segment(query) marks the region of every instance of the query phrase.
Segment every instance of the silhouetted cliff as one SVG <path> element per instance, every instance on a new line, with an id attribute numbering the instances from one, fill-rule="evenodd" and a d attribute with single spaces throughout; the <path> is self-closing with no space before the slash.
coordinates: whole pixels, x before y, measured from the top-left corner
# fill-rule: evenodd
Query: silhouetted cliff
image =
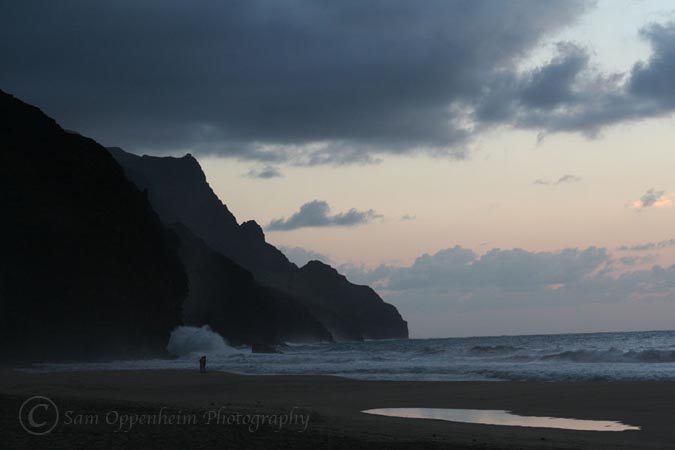
<path id="1" fill-rule="evenodd" d="M 181 323 L 181 305 L 187 291 L 187 279 L 177 253 L 177 237 L 166 231 L 145 196 L 126 178 L 123 170 L 105 149 L 90 139 L 65 131 L 38 109 L 0 91 L 0 202 L 2 209 L 0 230 L 0 358 L 18 360 L 90 359 L 164 354 L 170 330 Z"/>
<path id="2" fill-rule="evenodd" d="M 302 342 L 317 341 L 332 341 L 331 335 L 311 314 L 308 309 L 289 295 L 262 285 L 256 281 L 251 273 L 226 257 L 210 248 L 183 225 L 179 224 L 174 227 L 181 238 L 181 248 L 180 253 L 188 275 L 190 288 L 188 297 L 183 306 L 184 324 L 196 326 L 208 325 L 234 345 L 258 343 L 271 344 L 286 341 Z"/>
<path id="3" fill-rule="evenodd" d="M 143 190 L 147 190 L 150 201 L 166 223 L 180 222 L 202 239 L 206 244 L 247 269 L 260 281 L 286 293 L 304 304 L 337 340 L 361 340 L 365 338 L 404 338 L 408 336 L 407 324 L 393 306 L 386 303 L 369 287 L 354 285 L 329 266 L 314 261 L 300 269 L 286 258 L 278 249 L 266 242 L 263 231 L 257 223 L 250 221 L 237 225 L 236 219 L 210 188 L 197 161 L 190 154 L 180 158 L 165 157 L 137 156 L 112 147 L 111 153 L 125 169 L 129 177 Z"/>
<path id="4" fill-rule="evenodd" d="M 262 229 L 253 221 L 244 222 L 240 226 L 234 216 L 211 189 L 197 160 L 189 154 L 181 158 L 144 156 L 140 157 L 117 148 L 108 148 L 112 155 L 124 168 L 129 178 L 142 190 L 147 191 L 150 202 L 166 224 L 181 223 L 202 239 L 212 248 L 222 253 L 252 272 L 260 279 L 283 283 L 296 268 L 283 253 L 270 244 L 266 243 Z"/>
<path id="5" fill-rule="evenodd" d="M 368 286 L 355 285 L 349 282 L 346 277 L 330 266 L 319 261 L 311 261 L 294 273 L 291 283 L 293 293 L 313 303 L 310 308 L 321 321 L 328 323 L 334 321 L 337 317 L 338 323 L 326 326 L 335 333 L 347 326 L 344 332 L 345 336 L 336 335 L 336 339 L 347 338 L 356 332 L 365 339 L 383 339 L 408 336 L 407 324 L 394 306 L 385 302 Z"/>

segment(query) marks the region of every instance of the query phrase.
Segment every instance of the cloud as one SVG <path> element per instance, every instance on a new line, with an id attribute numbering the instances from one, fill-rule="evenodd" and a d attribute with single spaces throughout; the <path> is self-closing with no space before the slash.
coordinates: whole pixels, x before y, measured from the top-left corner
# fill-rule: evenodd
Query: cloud
<path id="1" fill-rule="evenodd" d="M 362 2 L 351 0 L 333 2 L 253 0 L 242 2 L 207 2 L 196 6 L 175 0 L 95 2 L 76 0 L 67 2 L 7 1 L 0 8 L 0 40 L 13 45 L 0 47 L 2 88 L 42 107 L 69 129 L 75 129 L 108 145 L 118 145 L 138 153 L 194 153 L 220 155 L 272 164 L 287 162 L 300 165 L 373 163 L 386 154 L 424 153 L 461 159 L 468 156 L 474 137 L 486 131 L 511 127 L 533 131 L 543 138 L 551 133 L 572 132 L 593 136 L 609 125 L 671 114 L 675 109 L 675 23 L 649 24 L 639 34 L 653 50 L 648 60 L 636 62 L 627 73 L 599 73 L 592 62 L 592 51 L 572 42 L 558 42 L 552 59 L 530 70 L 522 70 L 523 62 L 551 36 L 576 22 L 594 3 L 581 0 L 527 0 L 511 2 L 489 0 L 412 2 L 404 0 Z"/>
<path id="2" fill-rule="evenodd" d="M 388 296 L 447 306 L 451 305 L 460 309 L 505 308 L 516 306 L 555 304 L 567 305 L 588 302 L 601 302 L 650 297 L 659 298 L 672 296 L 675 301 L 675 265 L 668 268 L 656 266 L 650 269 L 623 273 L 617 276 L 612 274 L 616 264 L 629 265 L 647 262 L 643 260 L 619 258 L 614 260 L 605 248 L 590 247 L 586 249 L 569 248 L 554 252 L 531 252 L 520 249 L 505 250 L 493 249 L 480 256 L 471 250 L 457 246 L 430 255 L 426 254 L 419 257 L 409 266 L 398 267 L 382 265 L 370 270 L 353 266 L 342 269 L 353 278 L 381 284 L 380 290 Z"/>
<path id="3" fill-rule="evenodd" d="M 559 54 L 551 60 L 548 64 L 531 71 L 526 78 L 520 95 L 522 104 L 539 109 L 549 109 L 559 105 L 575 101 L 577 95 L 574 91 L 574 85 L 579 75 L 587 66 L 589 62 L 589 57 L 583 49 L 571 43 L 562 42 L 557 44 Z"/>
<path id="4" fill-rule="evenodd" d="M 552 285 L 574 283 L 593 273 L 610 261 L 606 250 L 592 247 L 585 250 L 567 249 L 557 252 L 528 252 L 521 249 L 506 250 L 492 249 L 480 257 L 471 250 L 457 246 L 453 248 L 442 250 L 433 255 L 425 254 L 417 258 L 409 268 L 397 270 L 391 275 L 388 287 L 397 290 L 424 288 L 431 286 L 456 289 L 480 289 L 491 287 L 512 291 L 516 289 L 527 289 Z"/>
<path id="5" fill-rule="evenodd" d="M 403 214 L 405 215 L 401 216 L 401 220 L 404 221 L 416 220 L 416 215 L 407 214 Z"/>
<path id="6" fill-rule="evenodd" d="M 493 249 L 481 255 L 470 249 L 457 246 L 421 255 L 410 265 L 397 266 L 384 264 L 373 268 L 351 265 L 342 265 L 338 269 L 352 281 L 372 285 L 385 300 L 394 304 L 409 322 L 415 336 L 485 335 L 630 329 L 646 329 L 664 326 L 675 311 L 675 265 L 664 267 L 657 265 L 644 269 L 644 265 L 653 262 L 652 257 L 613 257 L 605 248 L 591 247 L 583 249 L 569 248 L 551 252 L 539 252 L 520 249 Z"/>
<path id="7" fill-rule="evenodd" d="M 652 54 L 648 60 L 636 62 L 629 72 L 604 74 L 597 71 L 591 61 L 588 50 L 572 43 L 562 41 L 557 47 L 558 54 L 542 66 L 521 74 L 503 73 L 501 81 L 489 84 L 479 102 L 476 110 L 479 119 L 523 129 L 539 130 L 540 139 L 549 134 L 564 132 L 579 132 L 591 137 L 596 136 L 604 127 L 628 121 L 633 121 L 673 114 L 675 108 L 675 22 L 664 24 L 652 24 L 643 28 L 640 35 L 651 46 Z"/>
<path id="8" fill-rule="evenodd" d="M 267 165 L 260 168 L 253 168 L 249 170 L 245 175 L 250 178 L 267 179 L 274 178 L 283 177 L 283 175 L 277 167 L 269 165 Z"/>
<path id="9" fill-rule="evenodd" d="M 558 185 L 566 183 L 574 183 L 582 181 L 580 177 L 570 174 L 566 174 L 561 177 L 555 181 L 550 181 L 542 179 L 536 179 L 532 184 L 539 185 L 546 185 L 544 186 Z"/>
<path id="10" fill-rule="evenodd" d="M 630 203 L 630 207 L 637 210 L 642 210 L 648 208 L 659 208 L 672 205 L 672 201 L 669 197 L 664 191 L 657 191 L 653 188 L 651 188 L 637 200 L 635 200 Z"/>
<path id="11" fill-rule="evenodd" d="M 304 204 L 300 208 L 300 210 L 292 215 L 287 219 L 282 218 L 273 220 L 267 225 L 266 229 L 270 231 L 286 231 L 306 227 L 350 227 L 367 223 L 377 218 L 384 217 L 371 209 L 363 211 L 360 211 L 353 208 L 346 212 L 333 215 L 329 214 L 330 208 L 327 202 L 319 200 L 315 200 Z"/>
<path id="12" fill-rule="evenodd" d="M 646 255 L 644 256 L 622 256 L 617 259 L 618 263 L 625 266 L 633 266 L 643 264 L 651 264 L 656 263 L 657 259 L 656 255 Z"/>
<path id="13" fill-rule="evenodd" d="M 666 191 L 656 191 L 652 188 L 647 191 L 639 200 L 642 208 L 654 206 L 656 207 L 658 204 L 662 202 L 662 199 Z"/>
<path id="14" fill-rule="evenodd" d="M 653 24 L 642 29 L 640 35 L 651 44 L 653 52 L 650 59 L 646 62 L 640 62 L 634 65 L 628 85 L 628 91 L 634 95 L 655 101 L 654 107 L 669 111 L 675 107 L 675 23 L 671 22 L 667 24 Z"/>
<path id="15" fill-rule="evenodd" d="M 278 248 L 285 254 L 290 261 L 301 267 L 313 260 L 317 260 L 321 261 L 325 263 L 330 263 L 331 259 L 327 255 L 317 252 L 299 247 L 295 247 L 279 246 Z"/>
<path id="16" fill-rule="evenodd" d="M 557 180 L 555 184 L 569 183 L 580 182 L 582 179 L 579 177 L 574 175 L 568 174 L 566 174 Z"/>
<path id="17" fill-rule="evenodd" d="M 0 47 L 3 69 L 0 74 L 2 88 L 40 106 L 70 129 L 76 129 L 108 145 L 118 145 L 139 153 L 185 152 L 222 155 L 268 163 L 288 162 L 305 165 L 377 162 L 379 154 L 424 152 L 458 158 L 466 156 L 470 139 L 492 123 L 474 111 L 486 92 L 498 93 L 502 80 L 518 79 L 518 66 L 546 38 L 572 24 L 590 8 L 584 0 L 565 0 L 504 2 L 491 0 L 413 2 L 402 0 L 363 2 L 352 0 L 334 2 L 253 0 L 241 2 L 204 2 L 198 6 L 175 0 L 95 2 L 76 0 L 63 3 L 29 0 L 3 3 L 0 9 L 0 39 L 13 45 Z M 585 63 L 564 57 L 528 76 L 522 90 L 524 104 L 549 109 L 571 95 L 576 67 Z M 509 108 L 496 102 L 495 111 Z"/>
<path id="18" fill-rule="evenodd" d="M 624 245 L 617 247 L 617 251 L 647 251 L 665 248 L 671 247 L 675 247 L 675 239 L 670 239 L 657 242 L 652 242 L 634 245 Z"/>

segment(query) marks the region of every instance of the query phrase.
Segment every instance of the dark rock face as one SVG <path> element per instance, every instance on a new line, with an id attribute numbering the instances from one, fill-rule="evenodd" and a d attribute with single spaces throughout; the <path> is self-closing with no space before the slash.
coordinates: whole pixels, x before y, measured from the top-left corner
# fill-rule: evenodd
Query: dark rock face
<path id="1" fill-rule="evenodd" d="M 115 148 L 108 150 L 125 169 L 127 176 L 145 192 L 164 223 L 178 230 L 183 242 L 180 253 L 188 271 L 190 290 L 184 308 L 185 324 L 199 326 L 207 324 L 233 344 L 250 344 L 254 342 L 304 341 L 332 341 L 331 335 L 304 306 L 287 293 L 260 284 L 247 269 L 251 266 L 241 262 L 266 260 L 248 254 L 255 251 L 266 256 L 271 249 L 272 266 L 289 263 L 283 254 L 265 242 L 261 228 L 254 222 L 246 222 L 240 226 L 227 208 L 212 191 L 197 161 L 190 154 L 180 158 L 140 157 Z"/>
<path id="2" fill-rule="evenodd" d="M 383 301 L 371 287 L 354 285 L 330 266 L 319 261 L 310 261 L 294 274 L 292 285 L 296 294 L 310 302 L 310 308 L 322 322 L 331 323 L 326 326 L 334 332 L 336 339 L 348 339 L 355 334 L 367 339 L 382 339 L 408 337 L 407 324 L 394 306 Z"/>
<path id="3" fill-rule="evenodd" d="M 369 287 L 354 285 L 329 266 L 318 262 L 313 262 L 300 269 L 286 258 L 278 249 L 266 242 L 263 231 L 257 223 L 250 221 L 237 225 L 236 219 L 210 188 L 197 161 L 189 155 L 181 158 L 138 156 L 127 153 L 118 148 L 109 150 L 125 169 L 129 178 L 137 184 L 140 189 L 147 190 L 149 199 L 166 223 L 180 222 L 212 248 L 248 270 L 261 282 L 296 299 L 307 307 L 310 311 L 337 340 L 350 340 L 400 338 L 408 338 L 407 323 L 403 320 L 395 307 L 386 303 Z"/>
<path id="4" fill-rule="evenodd" d="M 139 156 L 125 152 L 118 148 L 109 148 L 110 153 L 124 168 L 127 175 L 140 189 L 147 192 L 150 202 L 166 224 L 181 223 L 205 241 L 207 245 L 223 254 L 250 271 L 258 278 L 265 281 L 272 280 L 282 284 L 296 268 L 277 248 L 265 242 L 263 231 L 257 223 L 250 221 L 239 224 L 234 216 L 211 189 L 201 168 L 196 160 L 189 154 L 181 158 L 165 157 Z"/>
<path id="5" fill-rule="evenodd" d="M 0 227 L 0 360 L 24 360 L 93 359 L 163 355 L 171 329 L 181 323 L 181 305 L 187 293 L 187 280 L 177 252 L 177 237 L 165 229 L 146 198 L 125 176 L 124 171 L 105 149 L 92 140 L 65 131 L 38 109 L 0 91 L 0 203 L 3 209 Z"/>
<path id="6" fill-rule="evenodd" d="M 307 308 L 288 295 L 258 283 L 251 273 L 226 257 L 210 248 L 183 225 L 178 224 L 174 226 L 181 239 L 180 253 L 187 272 L 190 287 L 188 297 L 183 306 L 183 318 L 186 325 L 198 326 L 207 325 L 234 345 L 257 343 L 270 344 L 285 341 L 332 341 L 331 335 L 311 314 Z"/>

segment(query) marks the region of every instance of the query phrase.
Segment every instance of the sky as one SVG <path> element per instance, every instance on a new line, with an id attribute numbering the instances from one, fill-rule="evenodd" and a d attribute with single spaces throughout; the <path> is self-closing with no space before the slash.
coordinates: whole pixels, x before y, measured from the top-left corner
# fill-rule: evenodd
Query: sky
<path id="1" fill-rule="evenodd" d="M 179 155 L 189 152 L 198 158 L 212 187 L 240 221 L 254 219 L 263 226 L 268 240 L 282 249 L 298 265 L 317 258 L 334 265 L 355 282 L 370 284 L 408 320 L 412 337 L 428 337 L 660 329 L 675 329 L 675 121 L 675 7 L 670 1 L 646 0 L 576 1 L 310 1 L 185 2 L 175 1 L 66 2 L 5 2 L 0 8 L 0 88 L 42 108 L 65 127 L 138 154 Z"/>

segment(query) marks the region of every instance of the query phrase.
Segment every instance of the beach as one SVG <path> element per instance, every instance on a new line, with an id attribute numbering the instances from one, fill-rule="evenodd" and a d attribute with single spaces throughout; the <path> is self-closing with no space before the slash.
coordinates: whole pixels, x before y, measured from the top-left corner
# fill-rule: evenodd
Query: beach
<path id="1" fill-rule="evenodd" d="M 0 403 L 4 444 L 10 449 L 41 448 L 207 448 L 387 448 L 582 449 L 675 449 L 675 428 L 673 424 L 675 405 L 675 381 L 565 382 L 490 382 L 368 381 L 326 376 L 251 376 L 214 372 L 202 374 L 195 370 L 93 371 L 37 373 L 4 369 L 0 373 Z M 640 431 L 609 432 L 579 431 L 457 423 L 444 421 L 373 416 L 361 412 L 368 409 L 402 407 L 489 409 L 507 410 L 522 415 L 617 421 L 641 427 Z M 60 415 L 52 431 L 41 435 L 28 434 L 18 417 L 22 404 L 34 396 L 47 397 L 58 410 Z M 36 422 L 47 422 L 50 416 L 36 416 Z"/>

